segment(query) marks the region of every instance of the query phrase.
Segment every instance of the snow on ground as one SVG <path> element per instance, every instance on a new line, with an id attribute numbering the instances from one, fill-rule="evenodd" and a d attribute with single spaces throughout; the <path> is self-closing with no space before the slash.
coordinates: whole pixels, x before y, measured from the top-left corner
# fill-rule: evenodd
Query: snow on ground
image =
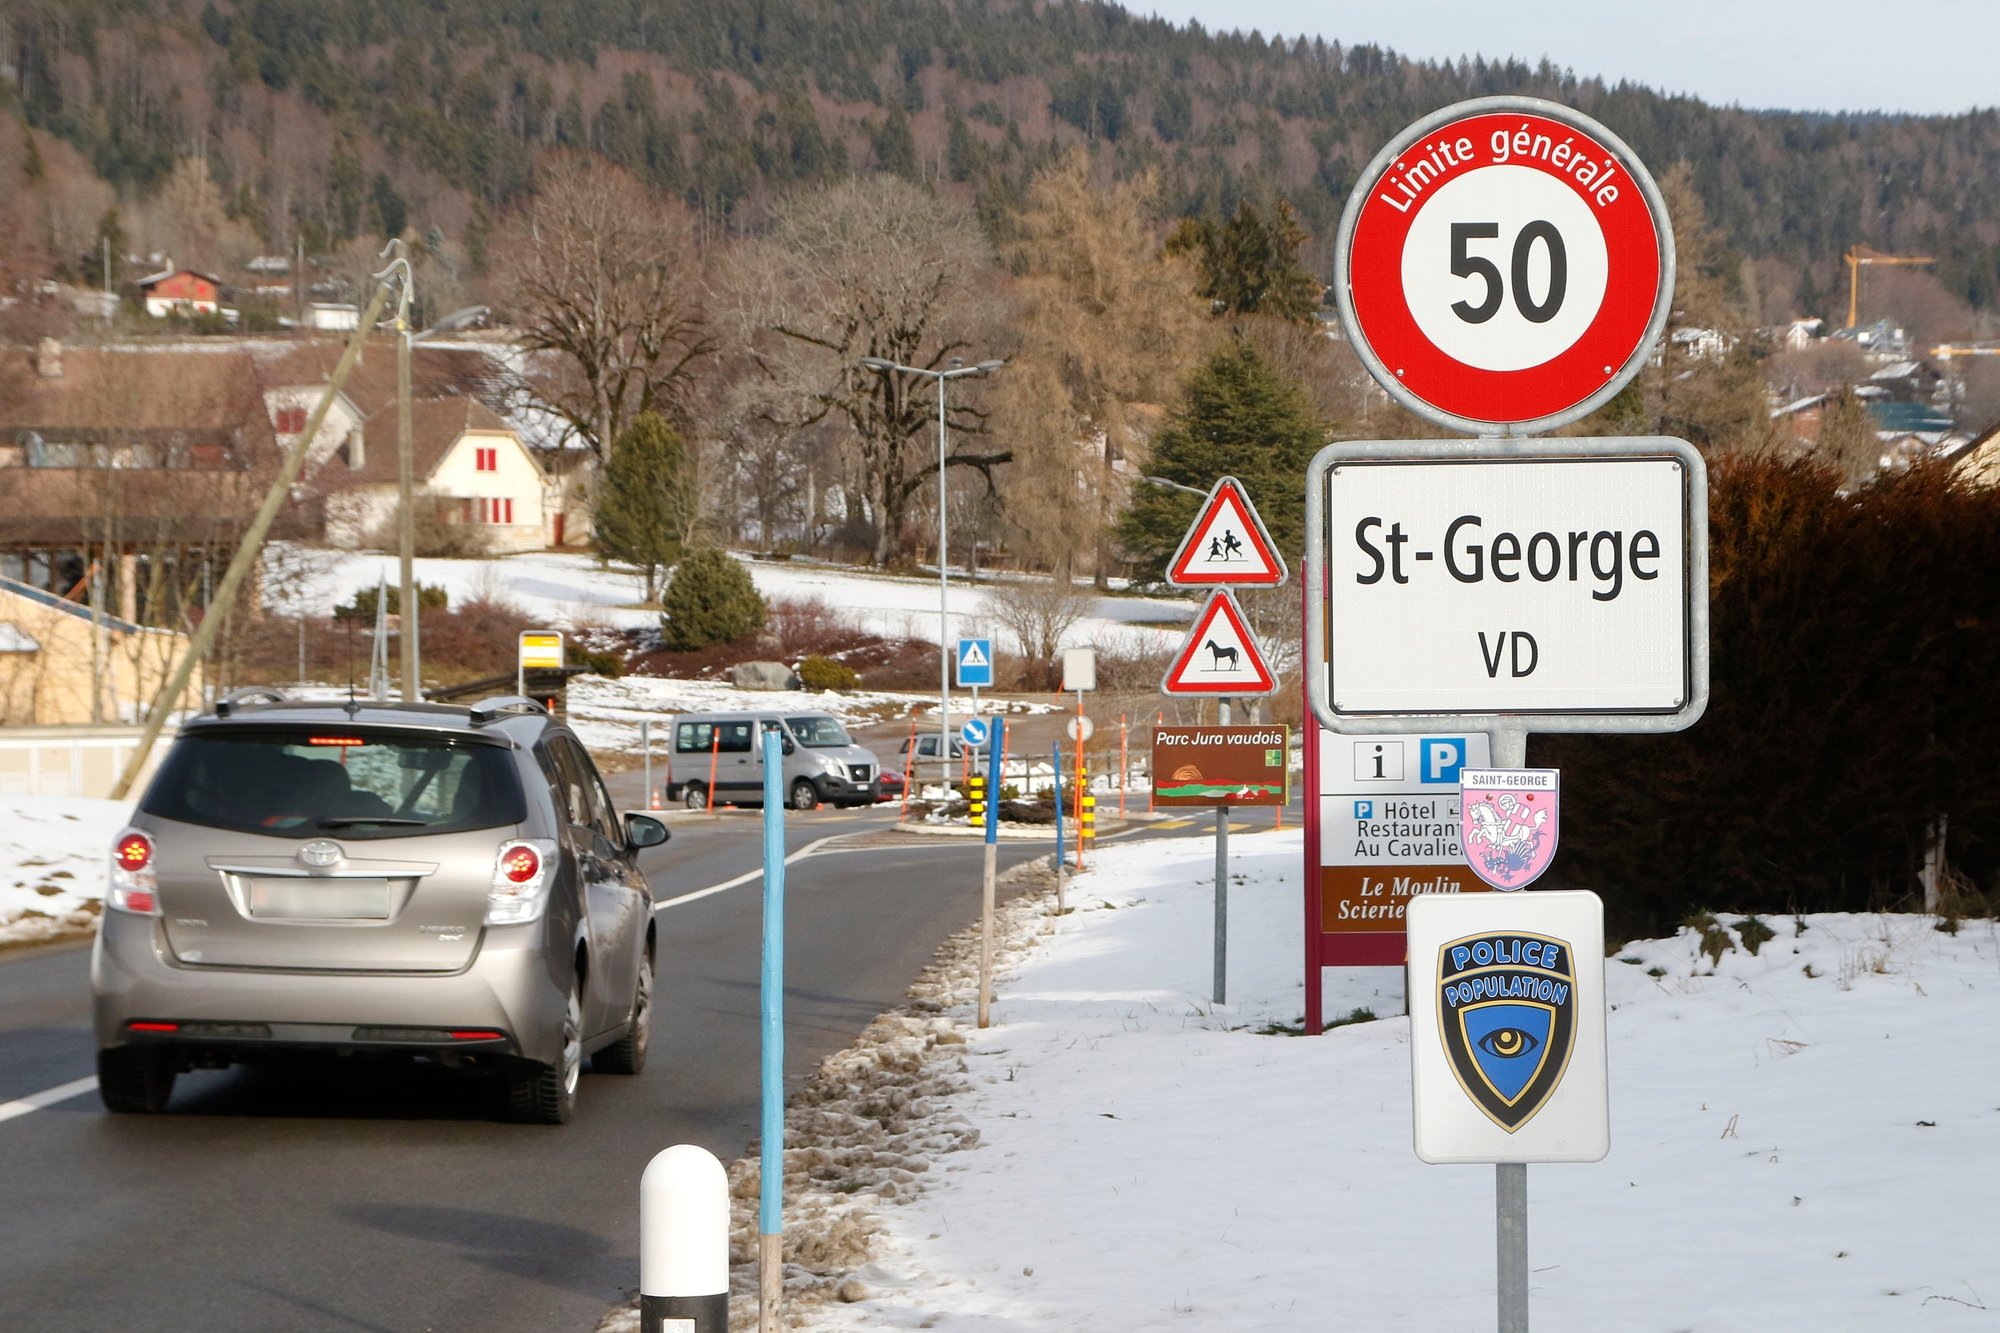
<path id="1" fill-rule="evenodd" d="M 624 566 L 601 567 L 593 555 L 535 553 L 488 559 L 420 559 L 414 562 L 417 582 L 446 587 L 455 606 L 476 596 L 504 598 L 553 625 L 580 629 L 599 625 L 652 626 L 658 613 L 640 608 L 644 586 L 639 574 Z M 745 560 L 755 582 L 766 598 L 821 599 L 858 627 L 888 638 L 936 639 L 939 598 L 937 580 L 865 572 L 813 562 Z M 305 570 L 286 588 L 266 597 L 273 610 L 285 615 L 324 614 L 380 581 L 396 587 L 400 577 L 395 555 L 372 552 L 313 551 L 289 546 L 286 551 Z M 1091 613 L 1072 626 L 1065 643 L 1155 651 L 1177 646 L 1185 630 L 1159 627 L 1184 624 L 1193 614 L 1194 604 L 1179 599 L 1109 596 L 1095 598 Z M 989 584 L 974 586 L 955 573 L 947 583 L 953 636 L 992 633 L 1010 650 L 1012 640 L 986 613 Z"/>
<path id="2" fill-rule="evenodd" d="M 800 1301 L 788 1326 L 825 1333 L 909 1327 L 972 1333 L 1195 1329 L 1486 1330 L 1494 1321 L 1494 1171 L 1424 1165 L 1412 1153 L 1408 1026 L 1394 969 L 1329 971 L 1327 1014 L 1377 1014 L 1311 1039 L 1269 1032 L 1302 1014 L 1298 832 L 1232 839 L 1229 1005 L 1211 1005 L 1212 845 L 1203 839 L 1103 848 L 1071 886 L 1071 915 L 1053 918 L 1046 897 L 1023 901 L 1040 926 L 1016 931 L 990 1030 L 975 1031 L 961 984 L 945 1031 L 915 1003 L 884 1091 L 897 1114 L 936 1125 L 948 1150 L 914 1171 L 899 1151 L 875 1183 L 799 1168 L 823 1193 L 805 1200 L 794 1282 L 819 1294 Z M 1992 1020 L 2000 988 L 2000 943 L 1993 920 L 1966 922 L 1955 936 L 1919 916 L 1770 917 L 1775 934 L 1753 957 L 1725 913 L 1727 950 L 1711 962 L 1694 933 L 1622 947 L 1608 963 L 1612 1152 L 1603 1163 L 1529 1169 L 1531 1296 L 1535 1327 L 1705 1333 L 1996 1328 L 2000 1283 L 1991 1237 L 2000 1212 L 1982 1164 L 2000 1154 L 2000 1096 L 1994 1092 Z M 847 1274 L 808 1276 L 832 1215 L 840 1253 L 874 1230 L 875 1260 Z M 802 1164 L 867 1157 L 835 1137 L 833 1149 L 798 1139 Z"/>
<path id="3" fill-rule="evenodd" d="M 127 822 L 133 803 L 63 797 L 0 795 L 0 948 L 89 933 L 93 928 L 105 891 L 112 840 Z"/>

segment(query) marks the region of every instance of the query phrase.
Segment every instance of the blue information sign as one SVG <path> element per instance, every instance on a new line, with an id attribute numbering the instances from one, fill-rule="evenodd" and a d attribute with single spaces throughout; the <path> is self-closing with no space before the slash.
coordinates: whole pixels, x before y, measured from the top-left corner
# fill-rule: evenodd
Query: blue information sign
<path id="1" fill-rule="evenodd" d="M 988 638 L 963 638 L 958 641 L 956 657 L 956 683 L 959 688 L 992 687 L 993 679 L 993 661 L 992 640 Z"/>

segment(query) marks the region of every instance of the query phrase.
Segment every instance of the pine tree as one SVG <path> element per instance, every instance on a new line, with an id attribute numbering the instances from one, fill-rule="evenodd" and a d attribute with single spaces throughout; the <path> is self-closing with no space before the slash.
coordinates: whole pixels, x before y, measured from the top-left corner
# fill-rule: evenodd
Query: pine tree
<path id="1" fill-rule="evenodd" d="M 618 439 L 603 479 L 593 520 L 598 549 L 603 556 L 637 566 L 644 571 L 647 602 L 654 601 L 659 573 L 679 560 L 698 513 L 698 495 L 691 461 L 681 436 L 661 417 L 651 412 L 640 414 Z"/>
<path id="2" fill-rule="evenodd" d="M 737 639 L 763 627 L 767 609 L 746 568 L 719 548 L 703 547 L 688 550 L 680 561 L 662 598 L 661 635 L 663 645 L 670 650 L 683 651 Z"/>
<path id="3" fill-rule="evenodd" d="M 1189 378 L 1183 398 L 1155 441 L 1151 474 L 1205 492 L 1223 475 L 1241 480 L 1279 552 L 1297 568 L 1303 549 L 1305 471 L 1328 433 L 1302 388 L 1282 375 L 1249 342 L 1237 339 L 1220 348 Z M 1158 581 L 1201 502 L 1181 492 L 1141 486 L 1119 525 L 1120 536 L 1141 580 Z"/>

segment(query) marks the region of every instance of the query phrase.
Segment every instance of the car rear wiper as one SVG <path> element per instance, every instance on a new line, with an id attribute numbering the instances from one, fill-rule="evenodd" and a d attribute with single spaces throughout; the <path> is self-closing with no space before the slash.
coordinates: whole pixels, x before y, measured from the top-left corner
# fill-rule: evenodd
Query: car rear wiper
<path id="1" fill-rule="evenodd" d="M 344 828 L 364 825 L 377 826 L 426 827 L 430 821 L 418 819 L 389 816 L 370 816 L 366 817 L 344 817 L 319 820 L 317 826 L 322 829 Z"/>

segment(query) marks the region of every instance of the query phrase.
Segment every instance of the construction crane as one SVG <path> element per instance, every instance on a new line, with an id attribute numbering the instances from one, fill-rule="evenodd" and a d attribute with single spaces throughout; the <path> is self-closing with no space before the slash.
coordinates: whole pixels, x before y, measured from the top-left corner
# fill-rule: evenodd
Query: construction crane
<path id="1" fill-rule="evenodd" d="M 1861 245 L 1854 245 L 1843 257 L 1850 270 L 1850 299 L 1847 328 L 1852 329 L 1856 327 L 1858 316 L 1858 284 L 1860 267 L 1866 265 L 1928 265 L 1936 262 L 1934 257 L 1893 256 Z"/>

